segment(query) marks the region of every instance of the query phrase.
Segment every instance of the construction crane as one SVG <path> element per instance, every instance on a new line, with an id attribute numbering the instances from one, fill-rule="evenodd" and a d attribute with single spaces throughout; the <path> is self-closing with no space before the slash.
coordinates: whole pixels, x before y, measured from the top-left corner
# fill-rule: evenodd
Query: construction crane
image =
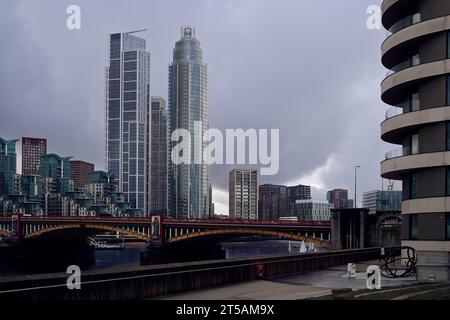
<path id="1" fill-rule="evenodd" d="M 126 32 L 126 34 L 130 34 L 144 32 L 148 30 L 146 29 L 139 29 L 141 30 L 136 30 L 128 32 Z"/>

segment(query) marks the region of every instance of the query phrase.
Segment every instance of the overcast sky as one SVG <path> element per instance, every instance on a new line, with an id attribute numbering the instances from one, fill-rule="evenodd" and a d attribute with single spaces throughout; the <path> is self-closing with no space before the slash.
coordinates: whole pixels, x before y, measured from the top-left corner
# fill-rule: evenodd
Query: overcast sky
<path id="1" fill-rule="evenodd" d="M 0 136 L 8 139 L 32 136 L 48 138 L 49 151 L 95 163 L 98 169 L 104 169 L 104 69 L 107 64 L 108 34 L 145 28 L 149 31 L 142 34 L 151 53 L 151 94 L 167 98 L 168 70 L 174 44 L 179 39 L 181 25 L 193 25 L 204 50 L 204 59 L 208 66 L 208 117 L 212 128 L 279 128 L 281 142 L 279 175 L 261 176 L 261 183 L 291 184 L 305 183 L 313 186 L 313 199 L 325 199 L 327 189 L 338 187 L 348 188 L 353 197 L 354 164 L 361 165 L 358 181 L 359 202 L 362 192 L 381 188 L 379 164 L 385 152 L 396 148 L 380 141 L 379 126 L 388 107 L 381 102 L 379 85 L 386 72 L 380 62 L 380 46 L 386 34 L 383 30 L 371 31 L 366 28 L 366 10 L 369 5 L 380 4 L 380 0 L 117 0 L 27 0 L 0 0 Z M 214 165 L 212 169 L 213 196 L 217 213 L 228 212 L 228 167 Z M 66 25 L 66 9 L 71 3 L 81 7 L 81 30 L 67 30 Z"/>

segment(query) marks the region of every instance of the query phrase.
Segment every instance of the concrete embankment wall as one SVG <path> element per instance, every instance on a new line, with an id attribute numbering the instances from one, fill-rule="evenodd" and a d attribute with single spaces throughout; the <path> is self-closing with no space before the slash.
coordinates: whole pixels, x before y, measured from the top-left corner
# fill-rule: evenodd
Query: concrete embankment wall
<path id="1" fill-rule="evenodd" d="M 11 277 L 0 279 L 0 299 L 53 300 L 104 300 L 119 299 L 123 300 L 151 298 L 191 290 L 253 280 L 259 277 L 258 273 L 262 270 L 264 278 L 268 278 L 301 273 L 344 264 L 351 262 L 360 262 L 379 258 L 379 248 L 371 248 L 369 249 L 361 249 L 276 257 L 227 261 L 227 260 L 179 263 L 128 268 L 97 272 L 81 272 L 81 290 L 69 290 L 66 285 L 68 275 L 64 273 Z"/>

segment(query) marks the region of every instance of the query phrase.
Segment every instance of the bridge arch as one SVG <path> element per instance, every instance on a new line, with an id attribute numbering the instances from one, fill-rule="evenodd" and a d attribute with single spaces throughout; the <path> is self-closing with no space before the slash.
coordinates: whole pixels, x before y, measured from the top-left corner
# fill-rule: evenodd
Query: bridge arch
<path id="1" fill-rule="evenodd" d="M 12 233 L 10 231 L 6 230 L 0 229 L 0 237 L 4 237 L 8 238 L 12 236 Z"/>
<path id="2" fill-rule="evenodd" d="M 200 231 L 185 234 L 172 237 L 166 240 L 166 243 L 171 244 L 179 243 L 185 241 L 223 235 L 225 236 L 242 235 L 259 235 L 276 236 L 281 237 L 287 240 L 311 242 L 318 246 L 329 247 L 331 246 L 331 243 L 326 241 L 293 233 L 276 231 L 270 230 L 246 229 L 233 229 L 216 229 Z"/>
<path id="3" fill-rule="evenodd" d="M 142 233 L 140 233 L 129 230 L 123 228 L 105 225 L 89 224 L 63 224 L 61 225 L 57 225 L 51 226 L 29 233 L 24 236 L 25 239 L 33 239 L 54 232 L 64 230 L 75 230 L 77 229 L 82 230 L 103 231 L 107 231 L 118 232 L 122 234 L 128 235 L 133 237 L 144 241 L 149 240 L 149 236 Z"/>

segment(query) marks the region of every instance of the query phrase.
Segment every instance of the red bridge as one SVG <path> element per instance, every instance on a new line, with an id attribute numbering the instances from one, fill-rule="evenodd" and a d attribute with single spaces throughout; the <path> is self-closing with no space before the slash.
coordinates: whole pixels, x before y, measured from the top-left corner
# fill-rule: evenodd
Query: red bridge
<path id="1" fill-rule="evenodd" d="M 0 216 L 0 237 L 13 238 L 24 240 L 42 237 L 68 238 L 73 237 L 78 238 L 91 236 L 102 232 L 111 231 L 131 236 L 137 239 L 148 241 L 150 246 L 158 246 L 181 243 L 188 241 L 205 241 L 253 235 L 269 236 L 292 240 L 312 242 L 316 245 L 330 247 L 331 221 L 257 221 L 223 219 L 179 219 L 162 216 L 153 216 L 145 218 L 66 216 L 37 216 L 15 215 L 13 216 Z"/>

